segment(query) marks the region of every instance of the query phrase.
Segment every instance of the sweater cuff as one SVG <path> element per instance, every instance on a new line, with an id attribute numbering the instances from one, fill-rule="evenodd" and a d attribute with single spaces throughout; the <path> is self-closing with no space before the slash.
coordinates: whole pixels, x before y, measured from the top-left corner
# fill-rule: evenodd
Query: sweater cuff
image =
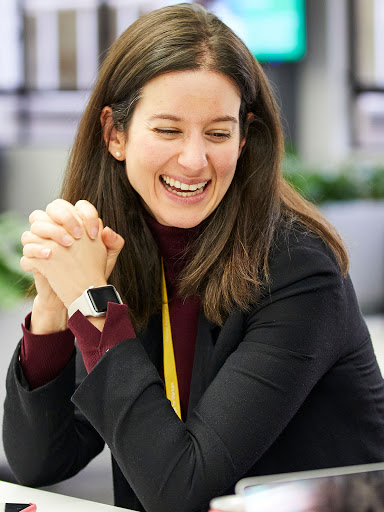
<path id="1" fill-rule="evenodd" d="M 74 337 L 72 333 L 69 329 L 49 334 L 35 334 L 30 331 L 31 313 L 25 317 L 25 325 L 22 324 L 23 338 L 21 343 L 20 360 L 23 370 L 25 376 L 31 389 L 35 389 L 47 383 L 57 377 L 67 364 L 71 357 L 74 349 Z"/>
<path id="2" fill-rule="evenodd" d="M 76 337 L 77 344 L 82 354 L 85 366 L 89 373 L 97 363 L 102 356 L 111 348 L 124 340 L 137 337 L 134 330 L 129 317 L 128 307 L 124 304 L 120 304 L 109 302 L 107 308 L 106 319 L 102 333 L 79 311 L 76 311 L 69 320 L 68 325 Z"/>

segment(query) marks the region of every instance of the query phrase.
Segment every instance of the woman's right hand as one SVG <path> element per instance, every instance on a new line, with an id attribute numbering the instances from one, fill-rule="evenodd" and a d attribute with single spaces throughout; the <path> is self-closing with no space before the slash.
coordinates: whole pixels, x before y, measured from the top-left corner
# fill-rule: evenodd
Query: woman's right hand
<path id="1" fill-rule="evenodd" d="M 81 238 L 86 232 L 89 237 L 93 239 L 97 237 L 100 223 L 96 209 L 88 201 L 79 201 L 75 206 L 63 200 L 59 199 L 48 205 L 46 212 L 39 210 L 32 212 L 29 219 L 31 226 L 30 230 L 22 234 L 22 245 L 34 244 L 35 257 L 50 258 L 44 253 L 43 240 L 50 239 L 65 247 L 71 246 L 77 238 Z M 48 281 L 41 273 L 36 271 L 34 277 L 37 294 L 33 305 L 31 327 L 31 331 L 37 334 L 44 334 L 66 329 L 67 325 L 67 309 L 51 287 Z M 104 228 L 102 232 L 102 239 L 107 250 L 106 280 L 108 278 L 115 264 L 118 255 L 124 244 L 124 240 L 109 228 Z"/>
<path id="2" fill-rule="evenodd" d="M 50 221 L 63 228 L 67 235 L 71 237 L 72 242 L 76 239 L 81 238 L 85 232 L 91 239 L 97 239 L 100 227 L 100 222 L 99 215 L 95 207 L 88 201 L 84 200 L 80 200 L 74 205 L 62 199 L 56 199 L 47 206 L 45 214 L 48 215 Z M 124 245 L 124 239 L 118 234 L 108 227 L 104 227 L 101 234 L 103 242 L 107 250 L 107 258 L 105 274 L 105 278 L 108 279 L 115 265 L 118 256 Z M 64 245 L 66 244 L 60 241 L 62 234 L 58 229 L 56 238 L 51 238 Z"/>
<path id="3" fill-rule="evenodd" d="M 36 271 L 33 274 L 36 291 L 36 295 L 33 303 L 30 330 L 33 334 L 47 334 L 67 329 L 67 311 L 63 303 L 58 297 L 51 287 L 47 279 L 41 273 Z M 41 238 L 33 232 L 36 230 L 34 223 L 39 222 L 44 228 L 45 236 L 48 237 L 49 233 L 53 236 L 55 232 L 55 228 L 54 224 L 47 214 L 41 210 L 36 210 L 29 216 L 29 221 L 31 225 L 31 230 L 23 233 L 21 237 L 21 241 L 23 246 L 27 244 L 39 244 Z M 68 245 L 68 241 L 72 243 L 72 239 L 61 239 L 61 242 Z M 47 257 L 42 251 L 41 257 Z M 65 233 L 61 233 L 62 238 Z"/>

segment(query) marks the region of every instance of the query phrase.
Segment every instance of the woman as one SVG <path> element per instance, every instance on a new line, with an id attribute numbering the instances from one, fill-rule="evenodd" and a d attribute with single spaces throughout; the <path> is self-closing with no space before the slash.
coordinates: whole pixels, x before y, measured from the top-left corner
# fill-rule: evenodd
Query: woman
<path id="1" fill-rule="evenodd" d="M 182 4 L 150 13 L 132 24 L 111 49 L 79 128 L 64 184 L 62 198 L 31 214 L 31 229 L 23 235 L 24 253 L 22 269 L 34 273 L 37 295 L 8 375 L 4 427 L 5 451 L 17 478 L 26 485 L 46 485 L 74 475 L 108 444 L 113 456 L 113 474 L 116 505 L 147 511 L 204 511 L 214 496 L 231 493 L 236 482 L 244 476 L 384 461 L 384 387 L 368 334 L 347 273 L 347 256 L 339 238 L 318 212 L 286 184 L 280 173 L 283 143 L 278 110 L 266 79 L 258 63 L 228 27 L 196 4 Z M 88 374 L 75 387 L 74 335 Z M 124 303 L 113 289 L 104 286 L 113 282 Z M 169 298 L 169 321 L 165 291 Z M 174 352 L 168 337 L 172 333 Z"/>

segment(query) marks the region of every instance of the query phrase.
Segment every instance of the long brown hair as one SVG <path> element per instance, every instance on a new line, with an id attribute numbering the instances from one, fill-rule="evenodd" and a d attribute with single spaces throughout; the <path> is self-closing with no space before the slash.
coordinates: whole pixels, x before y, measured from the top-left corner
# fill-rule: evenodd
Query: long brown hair
<path id="1" fill-rule="evenodd" d="M 132 320 L 136 328 L 143 328 L 160 305 L 160 266 L 157 248 L 143 216 L 143 210 L 138 195 L 127 180 L 124 164 L 111 156 L 105 143 L 99 116 L 104 106 L 111 106 L 114 127 L 126 133 L 142 88 L 150 79 L 167 72 L 181 70 L 209 69 L 230 77 L 241 93 L 240 122 L 242 136 L 247 135 L 247 141 L 238 162 L 234 178 L 222 202 L 204 223 L 204 229 L 190 250 L 190 259 L 180 277 L 179 293 L 183 296 L 199 294 L 207 318 L 220 325 L 234 308 L 245 310 L 259 298 L 262 286 L 268 278 L 268 259 L 275 232 L 282 222 L 298 221 L 325 240 L 333 250 L 343 272 L 347 270 L 348 260 L 341 241 L 322 216 L 284 181 L 280 172 L 284 146 L 278 108 L 262 68 L 243 43 L 222 21 L 197 4 L 180 4 L 153 11 L 140 18 L 127 29 L 113 45 L 100 71 L 96 85 L 81 122 L 70 157 L 61 196 L 72 203 L 85 198 L 96 206 L 102 220 L 127 241 L 110 279 L 120 291 L 129 307 Z M 247 122 L 247 113 L 254 116 Z"/>

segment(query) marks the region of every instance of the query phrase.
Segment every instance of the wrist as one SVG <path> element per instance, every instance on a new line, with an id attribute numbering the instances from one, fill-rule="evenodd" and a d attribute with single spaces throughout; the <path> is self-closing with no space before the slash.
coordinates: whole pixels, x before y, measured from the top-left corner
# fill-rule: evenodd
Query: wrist
<path id="1" fill-rule="evenodd" d="M 90 317 L 105 317 L 107 310 L 108 302 L 122 303 L 121 299 L 117 291 L 113 285 L 103 284 L 105 285 L 94 287 L 96 286 L 91 286 L 85 290 L 82 294 L 71 303 L 68 308 L 68 313 L 69 319 L 76 311 L 80 311 L 85 316 Z"/>
<path id="2" fill-rule="evenodd" d="M 64 303 L 66 308 L 68 309 L 72 304 L 75 301 L 84 293 L 84 291 L 92 287 L 99 288 L 97 287 L 102 287 L 107 285 L 107 282 L 104 277 L 104 279 L 97 279 L 90 281 L 90 284 L 86 285 L 77 286 L 75 291 L 74 289 L 69 296 L 65 298 Z"/>
<path id="3" fill-rule="evenodd" d="M 67 330 L 68 326 L 67 324 L 68 318 L 67 310 L 63 304 L 53 307 L 45 304 L 41 301 L 39 296 L 36 296 L 33 304 L 30 327 L 30 332 L 34 334 L 44 335 L 45 334 L 51 334 L 55 332 Z"/>

